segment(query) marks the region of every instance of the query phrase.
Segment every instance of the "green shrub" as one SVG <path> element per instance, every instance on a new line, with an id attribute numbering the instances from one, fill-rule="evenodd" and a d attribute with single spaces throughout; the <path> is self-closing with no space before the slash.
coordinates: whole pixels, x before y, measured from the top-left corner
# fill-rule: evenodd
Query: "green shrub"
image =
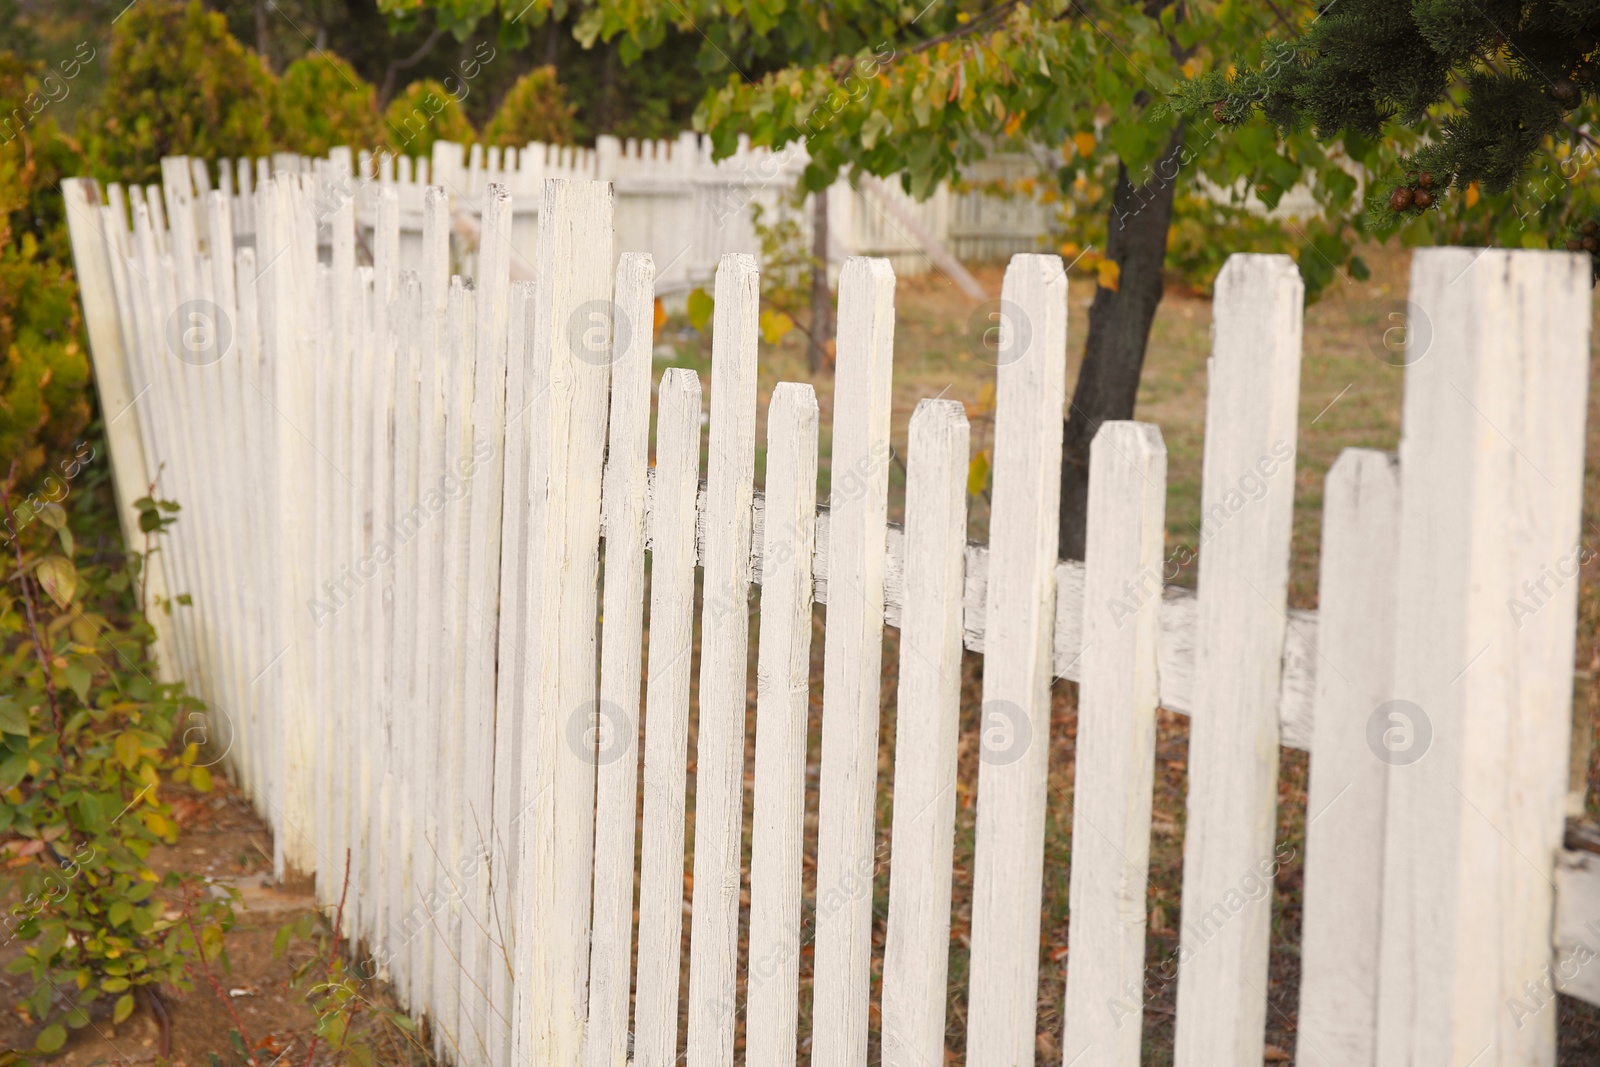
<path id="1" fill-rule="evenodd" d="M 208 160 L 264 155 L 275 147 L 271 124 L 274 80 L 259 58 L 229 34 L 223 15 L 206 11 L 197 0 L 140 0 L 119 19 L 112 35 L 103 103 L 99 111 L 89 117 L 87 127 L 95 131 L 88 145 L 95 168 L 107 181 L 151 181 L 159 178 L 159 161 L 164 155 L 185 154 Z"/>
<path id="2" fill-rule="evenodd" d="M 308 156 L 323 157 L 334 146 L 348 146 L 358 151 L 378 144 L 381 127 L 374 87 L 361 79 L 347 62 L 325 51 L 308 55 L 290 64 L 277 84 L 273 121 L 285 148 Z"/>
<path id="3" fill-rule="evenodd" d="M 41 98 L 35 68 L 6 53 L 0 53 L 0 114 L 28 117 L 6 128 L 9 139 L 0 144 L 0 480 L 16 463 L 19 481 L 31 479 L 53 455 L 68 453 L 90 417 L 89 366 L 83 340 L 75 281 L 70 269 L 58 180 L 80 169 L 76 145 L 60 135 L 44 106 L 33 112 Z"/>
<path id="4" fill-rule="evenodd" d="M 425 156 L 430 154 L 434 143 L 441 140 L 469 144 L 475 140 L 475 132 L 460 105 L 460 101 L 436 80 L 426 79 L 411 84 L 391 101 L 384 115 L 385 132 L 388 141 L 382 148 L 396 155 Z"/>
<path id="5" fill-rule="evenodd" d="M 565 88 L 557 79 L 554 66 L 536 68 L 519 78 L 503 99 L 497 111 L 485 129 L 483 140 L 490 145 L 519 148 L 535 141 L 546 143 L 570 143 L 573 138 L 573 117 L 576 109 L 567 102 Z"/>
<path id="6" fill-rule="evenodd" d="M 28 976 L 31 991 L 17 1007 L 24 1021 L 40 1026 L 34 1048 L 49 1054 L 63 1047 L 68 1029 L 87 1026 L 98 1002 L 111 1004 L 116 1023 L 132 1014 L 137 987 L 192 989 L 191 967 L 223 959 L 223 935 L 232 923 L 231 906 L 183 875 L 158 876 L 146 862 L 152 847 L 177 840 L 177 824 L 160 791 L 166 781 L 183 781 L 204 792 L 213 786 L 196 741 L 201 706 L 176 685 L 155 683 L 150 647 L 154 637 L 135 589 L 146 554 L 80 551 L 71 522 L 83 522 L 89 544 L 116 537 L 106 463 L 85 445 L 36 493 L 21 501 L 1 485 L 0 556 L 0 855 L 6 859 L 0 895 L 15 902 L 3 915 L 3 942 L 21 941 L 24 951 L 6 965 L 9 973 Z M 141 527 L 156 537 L 171 521 L 176 505 L 140 500 Z"/>

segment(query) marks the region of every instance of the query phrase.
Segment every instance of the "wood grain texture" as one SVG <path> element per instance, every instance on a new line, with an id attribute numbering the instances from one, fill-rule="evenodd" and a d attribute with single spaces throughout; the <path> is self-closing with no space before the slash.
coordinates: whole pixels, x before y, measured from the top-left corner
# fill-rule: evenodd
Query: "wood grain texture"
<path id="1" fill-rule="evenodd" d="M 759 275 L 754 256 L 729 253 L 719 263 L 713 324 L 712 387 L 707 466 L 707 527 L 704 556 L 696 784 L 696 802 L 687 1030 L 687 1061 L 697 1067 L 733 1067 L 742 852 L 742 813 L 748 658 L 748 595 L 754 470 L 759 297 Z"/>
<path id="2" fill-rule="evenodd" d="M 1157 426 L 1129 421 L 1104 422 L 1091 443 L 1083 612 L 1084 651 L 1079 686 L 1069 898 L 1068 958 L 1062 1062 L 1087 1067 L 1139 1067 L 1142 1040 L 1148 871 L 1155 753 L 1160 592 L 1165 551 L 1166 448 Z"/>
<path id="3" fill-rule="evenodd" d="M 979 773 L 969 989 L 968 1062 L 973 1067 L 1012 1067 L 1034 1057 L 1050 709 L 1051 651 L 1056 605 L 1055 578 L 1066 344 L 1066 275 L 1058 256 L 1020 255 L 1013 258 L 1003 281 L 1002 297 L 1020 312 L 1002 342 L 998 367 L 990 550 L 987 585 L 982 757 Z"/>
<path id="4" fill-rule="evenodd" d="M 1280 735 L 1277 707 L 1282 671 L 1300 369 L 1303 284 L 1288 256 L 1236 255 L 1229 258 L 1217 280 L 1202 473 L 1202 538 L 1190 751 L 1175 1063 L 1180 1067 L 1258 1062 L 1263 1051 Z"/>
<path id="5" fill-rule="evenodd" d="M 601 470 L 604 455 L 609 368 L 580 359 L 572 337 L 572 320 L 585 305 L 611 298 L 613 261 L 612 192 L 608 184 L 550 179 L 543 184 L 535 287 L 533 354 L 535 403 L 529 413 L 537 436 L 531 452 L 529 495 L 543 500 L 532 531 L 529 562 L 539 620 L 528 630 L 536 648 L 528 691 L 535 724 L 524 732 L 522 796 L 529 813 L 521 826 L 519 960 L 527 969 L 517 975 L 515 1063 L 566 1067 L 580 1059 L 585 1021 L 593 843 L 594 766 L 580 745 L 570 743 L 569 726 L 596 701 L 596 623 Z"/>
<path id="6" fill-rule="evenodd" d="M 687 759 L 695 584 L 695 504 L 699 481 L 702 404 L 699 377 L 690 369 L 672 368 L 664 372 L 658 393 L 657 446 L 652 494 L 650 609 L 646 707 L 638 946 L 633 1058 L 638 1067 L 674 1067 L 677 1057 L 685 866 L 684 848 Z"/>
<path id="7" fill-rule="evenodd" d="M 509 237 L 512 203 L 504 186 L 490 183 L 482 207 L 484 224 L 477 265 L 476 353 L 469 452 L 459 473 L 468 490 L 468 564 L 462 596 L 465 651 L 462 714 L 463 737 L 460 868 L 464 873 L 463 931 L 461 956 L 464 1053 L 484 1064 L 491 1058 L 490 1014 L 504 1012 L 509 1005 L 496 1006 L 489 1001 L 491 962 L 500 949 L 491 908 L 489 852 L 492 827 L 496 670 L 498 631 L 504 461 L 507 347 L 510 306 Z"/>
<path id="8" fill-rule="evenodd" d="M 499 630 L 495 704 L 493 782 L 493 830 L 490 840 L 491 901 L 500 943 L 490 979 L 491 1002 L 500 1009 L 489 1018 L 491 1065 L 509 1067 L 511 1052 L 514 961 L 517 957 L 519 833 L 527 810 L 521 807 L 521 764 L 527 677 L 531 653 L 527 643 L 529 599 L 527 558 L 532 510 L 528 489 L 529 452 L 533 435 L 529 391 L 533 376 L 531 343 L 534 290 L 530 282 L 512 284 L 507 347 L 505 455 L 504 459 L 499 608 Z"/>
<path id="9" fill-rule="evenodd" d="M 635 842 L 637 820 L 643 617 L 645 590 L 644 516 L 649 452 L 652 353 L 655 267 L 649 254 L 627 253 L 618 262 L 611 313 L 584 324 L 579 346 L 589 357 L 611 363 L 612 387 L 603 504 L 606 520 L 601 673 L 595 718 L 589 725 L 596 776 L 595 883 L 591 948 L 589 1015 L 584 1056 L 587 1067 L 627 1067 L 632 954 Z"/>
<path id="10" fill-rule="evenodd" d="M 912 1067 L 944 1060 L 961 682 L 961 601 L 965 563 L 966 491 L 970 432 L 963 405 L 951 400 L 921 400 L 912 416 L 908 433 L 905 552 L 917 565 L 907 572 L 895 724 L 894 807 L 890 859 L 891 878 L 882 988 L 882 1042 L 884 1067 Z"/>
<path id="11" fill-rule="evenodd" d="M 1518 1012 L 1551 964 L 1555 856 L 1561 846 L 1570 736 L 1581 496 L 1591 317 L 1589 274 L 1580 256 L 1548 252 L 1429 248 L 1413 257 L 1400 451 L 1401 505 L 1394 694 L 1416 706 L 1416 726 L 1425 718 L 1432 736 L 1424 758 L 1390 772 L 1385 848 L 1377 1063 L 1423 1066 L 1478 1061 L 1478 1067 L 1555 1062 L 1555 1012 Z"/>
<path id="12" fill-rule="evenodd" d="M 865 1063 L 869 1009 L 874 837 L 886 546 L 882 533 L 887 511 L 890 399 L 893 360 L 894 274 L 886 260 L 852 257 L 843 266 L 839 284 L 838 340 L 829 511 L 829 597 L 826 618 L 817 858 L 815 1017 L 831 1020 L 813 1038 L 813 1059 L 821 1065 Z"/>
<path id="13" fill-rule="evenodd" d="M 1395 455 L 1371 450 L 1345 449 L 1326 475 L 1319 583 L 1319 652 L 1339 668 L 1319 671 L 1307 813 L 1297 1060 L 1309 1065 L 1365 1067 L 1374 1061 L 1381 924 L 1383 846 L 1387 783 L 1392 769 L 1368 745 L 1368 722 L 1391 697 L 1393 680 L 1395 584 L 1398 551 L 1400 473 Z"/>
<path id="14" fill-rule="evenodd" d="M 819 414 L 815 395 L 810 385 L 779 383 L 773 391 L 768 414 L 765 520 L 762 539 L 764 564 L 757 673 L 757 701 L 746 1013 L 746 1063 L 776 1066 L 796 1063 L 805 803 L 805 771 L 809 713 L 813 588 L 811 565 L 815 529 Z"/>

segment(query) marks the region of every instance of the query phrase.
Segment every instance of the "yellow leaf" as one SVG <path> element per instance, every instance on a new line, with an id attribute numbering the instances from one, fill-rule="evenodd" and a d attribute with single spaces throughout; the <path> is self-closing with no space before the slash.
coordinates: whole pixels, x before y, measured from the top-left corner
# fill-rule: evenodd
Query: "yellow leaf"
<path id="1" fill-rule="evenodd" d="M 190 783 L 198 792 L 207 793 L 212 791 L 213 783 L 209 770 L 203 766 L 195 766 L 191 768 Z"/>
<path id="2" fill-rule="evenodd" d="M 1070 260 L 1076 258 L 1082 250 L 1076 241 L 1068 241 L 1059 246 L 1058 251 L 1062 257 Z"/>
<path id="3" fill-rule="evenodd" d="M 764 341 L 770 345 L 778 345 L 794 327 L 794 320 L 786 313 L 768 308 L 761 311 L 759 319 L 760 332 Z"/>
<path id="4" fill-rule="evenodd" d="M 986 450 L 980 450 L 970 459 L 967 486 L 968 494 L 975 496 L 981 493 L 987 485 L 989 470 L 989 464 Z"/>
<path id="5" fill-rule="evenodd" d="M 1465 193 L 1465 203 L 1468 208 L 1472 208 L 1478 203 L 1480 195 L 1479 190 L 1479 186 L 1477 182 L 1470 183 Z"/>
<path id="6" fill-rule="evenodd" d="M 1018 112 L 1012 114 L 1006 121 L 1004 127 L 1004 132 L 1006 136 L 1013 136 L 1019 129 L 1026 112 Z"/>
<path id="7" fill-rule="evenodd" d="M 667 320 L 667 315 L 665 309 L 663 300 L 657 296 L 654 302 L 654 311 L 653 334 L 659 335 L 660 330 Z"/>
<path id="8" fill-rule="evenodd" d="M 113 1014 L 113 1023 L 120 1023 L 126 1020 L 133 1012 L 135 1005 L 134 997 L 130 992 L 122 996 L 116 1001 Z"/>
<path id="9" fill-rule="evenodd" d="M 1095 139 L 1092 133 L 1085 131 L 1081 131 L 1074 134 L 1072 140 L 1079 153 L 1085 156 L 1091 155 L 1095 146 Z"/>
<path id="10" fill-rule="evenodd" d="M 1103 259 L 1096 265 L 1097 281 L 1100 287 L 1113 291 L 1118 291 L 1120 282 L 1120 265 L 1113 260 Z"/>
<path id="11" fill-rule="evenodd" d="M 115 742 L 115 750 L 118 760 L 126 767 L 131 770 L 138 764 L 140 756 L 140 739 L 133 731 L 126 731 L 118 735 Z"/>
<path id="12" fill-rule="evenodd" d="M 1182 66 L 1182 70 L 1186 78 L 1193 79 L 1200 69 L 1200 65 L 1198 61 L 1192 57 L 1186 60 Z"/>
<path id="13" fill-rule="evenodd" d="M 53 555 L 45 557 L 38 562 L 35 569 L 35 576 L 45 591 L 59 608 L 64 608 L 72 601 L 75 594 L 78 575 L 72 562 L 61 556 Z"/>

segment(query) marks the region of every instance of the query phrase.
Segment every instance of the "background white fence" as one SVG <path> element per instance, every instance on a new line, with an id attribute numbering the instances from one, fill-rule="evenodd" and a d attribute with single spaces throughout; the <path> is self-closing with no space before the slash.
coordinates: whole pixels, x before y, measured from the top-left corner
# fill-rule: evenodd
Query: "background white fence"
<path id="1" fill-rule="evenodd" d="M 153 594 L 193 593 L 193 605 L 155 614 L 167 671 L 209 701 L 234 775 L 276 831 L 278 867 L 314 872 L 320 898 L 335 901 L 350 854 L 348 926 L 460 1064 L 674 1064 L 683 1010 L 689 1063 L 732 1065 L 739 1032 L 750 1063 L 796 1062 L 803 862 L 816 862 L 813 1062 L 863 1063 L 875 1029 L 887 1064 L 944 1063 L 961 649 L 985 655 L 965 1060 L 978 1067 L 1034 1061 L 1042 880 L 1071 878 L 1066 1004 L 1063 1064 L 1138 1064 L 1156 705 L 1191 715 L 1176 1062 L 1191 1067 L 1262 1062 L 1280 743 L 1312 750 L 1298 1056 L 1300 1064 L 1552 1064 L 1556 1016 L 1546 984 L 1599 998 L 1600 863 L 1562 849 L 1577 581 L 1546 582 L 1535 610 L 1509 610 L 1548 569 L 1567 577 L 1579 538 L 1591 294 L 1586 260 L 1558 252 L 1423 250 L 1413 264 L 1405 407 L 1400 455 L 1347 451 L 1327 477 L 1320 613 L 1286 610 L 1302 323 L 1301 280 L 1286 256 L 1234 256 L 1218 279 L 1205 441 L 1199 593 L 1162 588 L 1166 450 L 1156 426 L 1111 422 L 1094 440 L 1087 561 L 1056 559 L 1067 306 L 1059 258 L 1017 255 L 1005 275 L 989 542 L 965 544 L 967 427 L 960 404 L 924 400 L 910 422 L 904 527 L 886 525 L 895 274 L 882 258 L 842 265 L 829 507 L 816 508 L 818 408 L 810 386 L 783 383 L 770 396 L 764 491 L 756 491 L 758 268 L 750 255 L 725 254 L 718 264 L 705 481 L 701 482 L 702 385 L 693 371 L 651 372 L 655 264 L 647 254 L 614 255 L 621 208 L 606 182 L 543 180 L 530 281 L 514 281 L 516 202 L 504 185 L 472 186 L 482 227 L 473 280 L 449 276 L 450 196 L 383 182 L 323 206 L 312 175 L 271 175 L 244 197 L 197 192 L 181 159 L 158 189 L 65 184 L 71 230 L 122 510 L 152 481 L 185 509 L 149 578 Z M 880 1019 L 869 1013 L 883 626 L 901 628 L 892 845 Z M 1052 678 L 1080 683 L 1071 871 L 1044 866 Z M 812 603 L 826 604 L 818 833 L 803 832 Z M 752 585 L 759 585 L 749 906 L 741 904 Z M 683 900 L 690 716 L 696 715 L 691 901 Z M 356 265 L 361 198 L 372 212 L 372 265 Z M 679 999 L 684 926 L 688 926 L 687 1002 Z"/>
<path id="2" fill-rule="evenodd" d="M 227 161 L 169 160 L 162 178 L 174 181 L 171 167 L 188 168 L 199 198 L 215 189 L 227 196 L 236 245 L 252 246 L 257 230 L 254 189 L 275 173 L 303 173 L 315 179 L 324 259 L 331 240 L 326 221 L 340 199 L 355 198 L 359 245 L 370 245 L 377 189 L 392 186 L 399 198 L 402 257 L 409 263 L 420 257 L 424 191 L 430 183 L 447 190 L 458 234 L 456 263 L 464 265 L 461 252 L 477 247 L 480 204 L 489 183 L 502 184 L 512 196 L 512 276 L 531 278 L 541 182 L 551 177 L 610 181 L 615 191 L 615 222 L 623 247 L 651 253 L 660 267 L 656 293 L 674 296 L 711 281 L 721 254 L 760 250 L 751 206 L 775 209 L 790 195 L 808 160 L 802 145 L 775 152 L 742 144 L 733 156 L 714 162 L 709 139 L 687 131 L 673 141 L 640 141 L 601 136 L 595 148 L 533 144 L 517 150 L 437 142 L 428 158 L 378 156 L 336 148 L 326 160 L 283 154 L 266 159 Z M 927 201 L 915 201 L 893 182 L 866 179 L 857 187 L 841 179 L 829 188 L 829 262 L 834 272 L 851 255 L 889 257 L 898 275 L 924 274 L 941 249 L 963 262 L 1002 260 L 1015 252 L 1042 250 L 1051 234 L 1050 206 L 1026 196 L 1001 197 L 977 188 L 958 192 L 943 183 Z M 1036 161 L 1011 155 L 985 161 L 970 168 L 975 182 L 1038 174 Z M 811 219 L 808 200 L 797 221 L 809 250 Z M 206 221 L 198 199 L 197 233 L 204 237 Z M 370 246 L 359 252 L 370 263 Z"/>

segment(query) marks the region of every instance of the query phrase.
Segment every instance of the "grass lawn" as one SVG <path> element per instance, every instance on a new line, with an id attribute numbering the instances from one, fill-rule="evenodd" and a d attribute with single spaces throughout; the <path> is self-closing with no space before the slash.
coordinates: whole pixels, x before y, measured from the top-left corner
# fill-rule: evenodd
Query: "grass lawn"
<path id="1" fill-rule="evenodd" d="M 1346 446 L 1394 449 L 1398 443 L 1403 373 L 1399 359 L 1409 254 L 1387 247 L 1365 254 L 1374 271 L 1366 282 L 1340 282 L 1306 312 L 1289 602 L 1294 607 L 1315 608 L 1323 481 L 1330 464 Z M 1135 417 L 1160 425 L 1168 450 L 1167 549 L 1197 546 L 1211 307 L 1206 297 L 1170 289 L 1157 314 Z M 904 456 L 908 421 L 919 398 L 939 395 L 963 401 L 971 418 L 974 450 L 986 446 L 991 438 L 994 369 L 969 340 L 969 319 L 976 306 L 938 274 L 901 280 L 898 285 L 892 442 Z M 1149 896 L 1144 1061 L 1158 1066 L 1171 1063 L 1176 1001 L 1175 968 L 1186 794 L 1187 717 L 1160 712 Z M 1076 717 L 1074 684 L 1059 681 L 1054 688 L 1037 1061 L 1059 1065 L 1068 921 L 1067 913 Z M 1293 1062 L 1308 755 L 1284 748 L 1280 773 L 1278 835 L 1280 853 L 1292 856 L 1276 877 L 1267 1062 Z M 965 655 L 947 1061 L 961 1061 L 964 1047 L 968 938 L 970 928 L 982 656 Z M 887 898 L 898 634 L 888 630 L 884 645 L 874 975 L 880 978 Z M 765 439 L 765 408 L 778 381 L 811 381 L 822 409 L 822 500 L 826 499 L 833 377 L 807 374 L 803 339 L 797 335 L 761 353 L 758 450 Z M 1600 1011 L 1562 999 L 1562 1063 L 1600 1063 Z M 807 848 L 815 845 L 825 607 L 814 617 Z M 674 322 L 663 335 L 676 358 L 658 359 L 656 371 L 675 364 L 700 370 L 709 405 L 709 345 Z M 1093 281 L 1077 274 L 1070 280 L 1069 385 L 1081 358 Z M 1595 659 L 1596 575 L 1593 563 L 1583 571 L 1578 665 L 1588 668 Z M 1599 487 L 1593 484 L 1600 452 L 1600 412 L 1591 411 L 1586 530 L 1592 532 Z M 747 842 L 753 773 L 755 684 L 751 657 L 745 808 Z M 802 957 L 802 1054 L 809 1048 L 810 946 Z M 970 537 L 987 541 L 985 501 L 973 497 Z M 898 518 L 903 503 L 904 471 L 892 466 L 890 516 Z M 805 915 L 808 925 L 815 901 L 814 856 L 808 853 Z M 1000 267 L 976 272 L 992 296 L 1000 293 Z M 1193 564 L 1176 581 L 1194 585 Z M 758 481 L 765 464 L 757 455 Z"/>

